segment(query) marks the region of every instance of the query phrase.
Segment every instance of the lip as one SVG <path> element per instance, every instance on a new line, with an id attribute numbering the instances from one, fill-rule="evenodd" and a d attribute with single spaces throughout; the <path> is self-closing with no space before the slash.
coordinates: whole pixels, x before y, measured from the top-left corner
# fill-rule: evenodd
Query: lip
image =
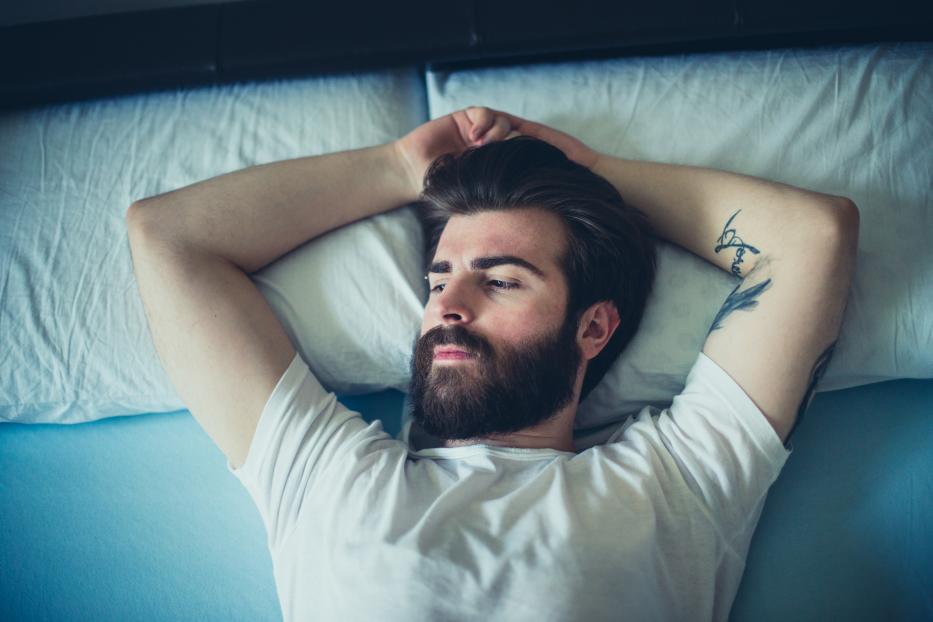
<path id="1" fill-rule="evenodd" d="M 474 358 L 473 354 L 463 349 L 452 347 L 445 347 L 441 346 L 434 349 L 434 360 L 465 360 Z"/>

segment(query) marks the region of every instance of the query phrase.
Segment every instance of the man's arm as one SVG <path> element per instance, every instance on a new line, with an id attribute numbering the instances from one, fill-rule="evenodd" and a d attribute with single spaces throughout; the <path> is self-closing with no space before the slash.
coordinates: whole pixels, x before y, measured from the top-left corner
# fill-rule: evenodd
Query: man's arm
<path id="1" fill-rule="evenodd" d="M 393 143 L 380 146 L 279 162 L 245 169 L 132 204 L 126 216 L 136 278 L 158 354 L 171 381 L 198 422 L 237 468 L 244 462 L 263 406 L 296 352 L 266 300 L 247 276 L 308 240 L 344 224 L 414 201 L 407 174 L 401 167 Z"/>
<path id="2" fill-rule="evenodd" d="M 743 280 L 728 297 L 711 325 L 702 351 L 737 382 L 768 419 L 781 441 L 786 443 L 799 417 L 809 405 L 817 384 L 832 357 L 855 270 L 859 221 L 858 208 L 848 199 L 720 170 L 622 159 L 594 151 L 573 136 L 533 121 L 503 113 L 508 121 L 506 130 L 539 138 L 561 149 L 567 157 L 611 181 L 627 203 L 644 212 L 659 235 Z"/>
<path id="3" fill-rule="evenodd" d="M 730 375 L 762 411 L 785 444 L 796 421 L 809 404 L 819 377 L 825 370 L 837 339 L 855 267 L 859 219 L 857 207 L 849 199 L 813 192 L 783 184 L 712 169 L 625 160 L 600 153 L 592 170 L 611 181 L 628 203 L 645 212 L 658 234 L 743 280 L 730 293 L 711 326 L 702 351 Z"/>
<path id="4" fill-rule="evenodd" d="M 126 215 L 132 228 L 143 228 L 173 242 L 225 260 L 247 273 L 254 273 L 307 241 L 341 226 L 400 206 L 415 200 L 420 189 L 413 189 L 406 170 L 402 169 L 394 142 L 383 145 L 277 162 L 251 167 L 196 183 L 187 187 L 135 202 Z"/>
<path id="5" fill-rule="evenodd" d="M 703 351 L 742 387 L 785 443 L 796 421 L 809 404 L 816 384 L 827 365 L 837 339 L 855 267 L 859 219 L 857 206 L 847 198 L 808 191 L 797 187 L 715 169 L 627 160 L 596 152 L 571 135 L 542 124 L 495 110 L 497 122 L 489 126 L 492 139 L 506 138 L 514 133 L 535 136 L 561 149 L 567 157 L 611 181 L 627 203 L 646 213 L 657 234 L 743 280 L 726 300 L 710 328 Z"/>
<path id="6" fill-rule="evenodd" d="M 262 408 L 296 352 L 273 311 L 247 274 L 260 269 L 294 248 L 332 229 L 415 201 L 421 191 L 424 173 L 433 160 L 444 153 L 459 153 L 476 143 L 477 129 L 503 123 L 487 109 L 470 108 L 428 122 L 389 144 L 255 166 L 134 203 L 126 215 L 136 279 L 157 351 L 169 377 L 186 406 L 235 467 L 245 461 Z"/>
<path id="7" fill-rule="evenodd" d="M 826 227 L 833 228 L 839 220 L 857 219 L 857 211 L 849 200 L 759 178 L 708 168 L 629 160 L 600 154 L 592 170 L 611 181 L 628 204 L 635 206 L 645 213 L 660 236 L 684 248 L 737 277 L 746 278 L 764 254 L 781 250 L 788 244 L 803 238 L 821 238 Z"/>

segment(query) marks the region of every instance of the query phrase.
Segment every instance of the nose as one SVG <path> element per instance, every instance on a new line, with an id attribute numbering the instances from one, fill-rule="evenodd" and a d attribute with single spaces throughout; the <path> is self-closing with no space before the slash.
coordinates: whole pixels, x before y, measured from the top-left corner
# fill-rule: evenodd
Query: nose
<path id="1" fill-rule="evenodd" d="M 450 279 L 436 296 L 437 311 L 444 324 L 467 323 L 472 322 L 475 316 L 473 310 L 474 306 L 472 302 L 468 284 L 461 279 Z"/>

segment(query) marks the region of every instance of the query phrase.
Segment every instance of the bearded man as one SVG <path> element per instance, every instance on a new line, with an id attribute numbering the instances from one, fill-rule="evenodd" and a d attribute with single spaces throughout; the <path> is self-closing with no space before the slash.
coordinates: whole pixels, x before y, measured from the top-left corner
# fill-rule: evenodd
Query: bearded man
<path id="1" fill-rule="evenodd" d="M 596 152 L 564 132 L 493 109 L 473 106 L 431 121 L 385 145 L 252 167 L 134 203 L 127 214 L 134 268 L 154 341 L 166 371 L 190 411 L 228 458 L 228 465 L 253 497 L 266 526 L 280 602 L 285 620 L 604 620 L 609 619 L 726 620 L 741 578 L 748 547 L 768 490 L 790 454 L 790 436 L 832 354 L 854 270 L 859 211 L 850 200 L 724 171 L 621 159 Z M 315 379 L 249 275 L 312 238 L 345 224 L 417 201 L 426 233 L 426 275 L 430 292 L 412 358 L 411 417 L 404 439 L 395 439 L 344 406 Z M 602 444 L 577 452 L 573 434 L 576 410 L 637 332 L 655 276 L 655 238 L 670 240 L 740 279 L 717 315 L 680 394 L 663 411 L 648 406 L 624 422 Z"/>

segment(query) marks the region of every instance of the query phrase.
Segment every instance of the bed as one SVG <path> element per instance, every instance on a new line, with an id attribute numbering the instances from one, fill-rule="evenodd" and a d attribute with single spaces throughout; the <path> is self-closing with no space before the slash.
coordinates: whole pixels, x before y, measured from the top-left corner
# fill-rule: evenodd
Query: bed
<path id="1" fill-rule="evenodd" d="M 224 457 L 186 411 L 107 419 L 75 426 L 6 424 L 0 428 L 2 467 L 2 618 L 8 620 L 281 620 L 263 526 L 247 494 L 226 469 Z M 771 490 L 749 553 L 746 572 L 732 611 L 732 620 L 929 620 L 932 550 L 930 492 L 933 380 L 898 380 L 818 394 L 795 434 L 795 453 Z M 343 400 L 370 421 L 380 418 L 389 434 L 398 433 L 402 394 L 394 391 Z"/>
<path id="2" fill-rule="evenodd" d="M 624 157 L 713 166 L 852 197 L 861 212 L 858 270 L 836 355 L 792 438 L 794 451 L 765 504 L 731 620 L 917 620 L 933 618 L 933 317 L 933 151 L 933 44 L 917 33 L 923 17 L 896 31 L 867 28 L 875 13 L 854 11 L 845 29 L 788 28 L 786 19 L 755 4 L 739 5 L 747 28 L 737 34 L 732 13 L 712 5 L 699 22 L 682 13 L 671 22 L 635 10 L 623 32 L 591 32 L 588 45 L 560 29 L 595 27 L 546 10 L 524 31 L 485 24 L 484 2 L 441 9 L 468 22 L 435 30 L 428 45 L 371 38 L 368 53 L 348 54 L 337 36 L 323 43 L 297 43 L 288 27 L 302 9 L 274 11 L 249 2 L 176 9 L 149 24 L 189 34 L 161 66 L 148 61 L 145 40 L 123 66 L 106 53 L 70 75 L 37 61 L 5 82 L 0 120 L 0 529 L 0 620 L 281 620 L 263 526 L 246 492 L 228 471 L 223 456 L 182 405 L 159 365 L 132 276 L 123 215 L 132 201 L 252 164 L 385 143 L 429 119 L 475 103 L 501 109 L 562 128 L 597 149 Z M 400 437 L 406 422 L 407 362 L 424 298 L 415 215 L 405 208 L 328 234 L 253 275 L 315 374 L 351 408 Z M 668 245 L 659 254 L 659 279 L 639 335 L 582 408 L 574 439 L 580 448 L 601 442 L 607 429 L 645 404 L 665 405 L 680 388 L 711 318 L 733 285 L 729 276 Z M 146 13 L 6 26 L 6 42 L 38 32 L 103 33 L 145 22 Z M 286 34 L 236 38 L 247 25 Z M 217 38 L 205 47 L 193 44 L 203 27 Z"/>

